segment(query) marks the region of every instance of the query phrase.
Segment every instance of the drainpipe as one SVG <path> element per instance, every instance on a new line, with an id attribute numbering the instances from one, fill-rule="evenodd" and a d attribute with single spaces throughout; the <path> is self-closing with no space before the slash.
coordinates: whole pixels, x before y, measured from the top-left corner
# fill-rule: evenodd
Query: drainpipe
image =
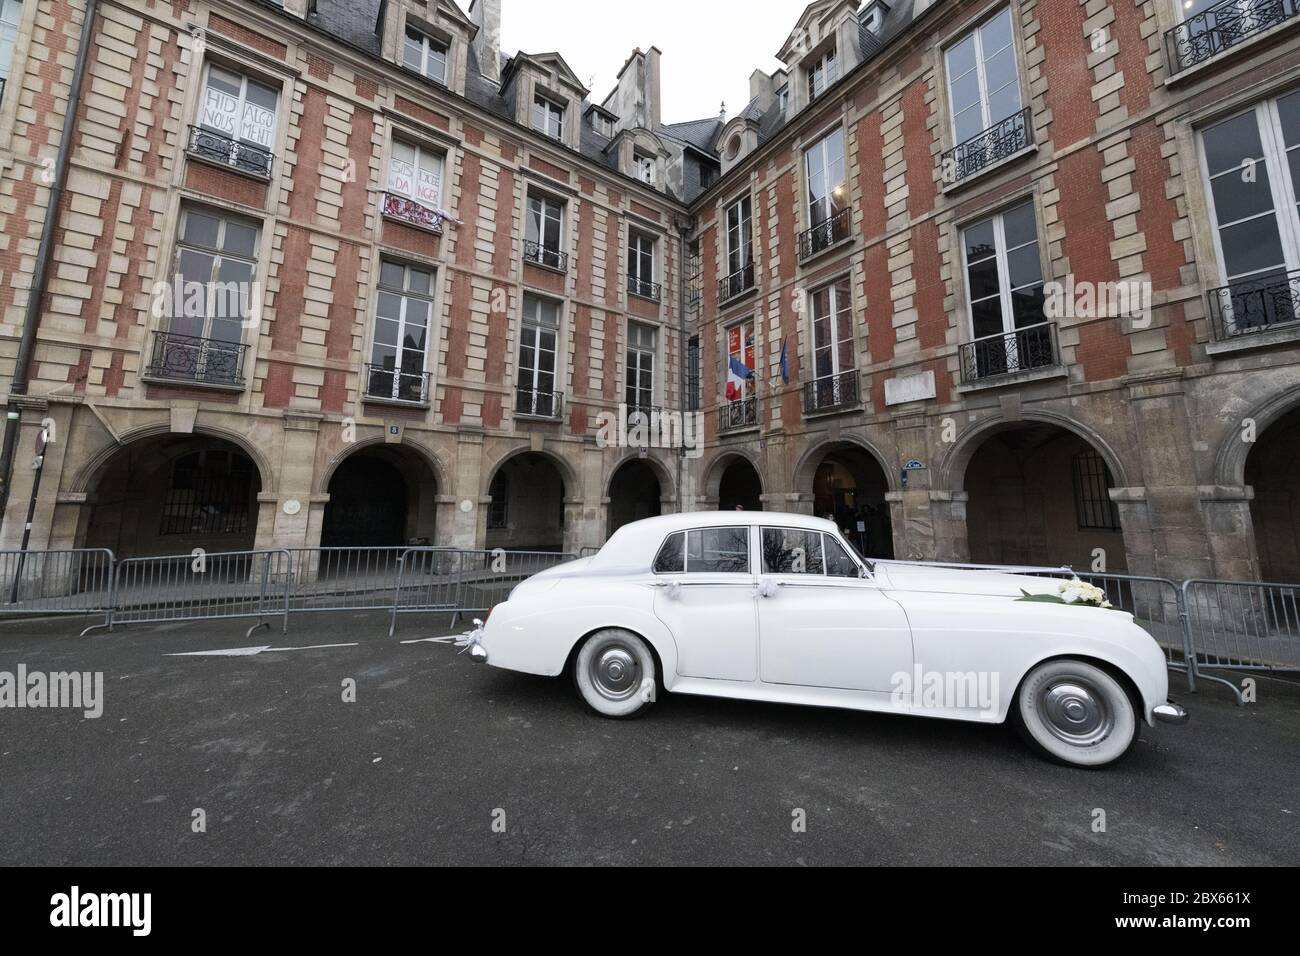
<path id="1" fill-rule="evenodd" d="M 690 224 L 680 219 L 677 224 L 679 239 L 678 287 L 679 309 L 679 405 L 683 418 L 683 437 L 685 433 L 685 418 L 688 413 L 688 353 L 689 337 L 686 325 L 686 312 L 687 291 L 686 287 L 687 241 L 690 231 Z M 687 460 L 684 444 L 677 456 L 677 510 L 679 514 L 684 512 L 685 496 L 684 480 Z M 702 441 L 702 435 L 694 435 L 696 441 Z"/>
<path id="2" fill-rule="evenodd" d="M 34 267 L 8 401 L 3 445 L 0 449 L 0 523 L 2 523 L 9 499 L 19 432 L 20 406 L 15 397 L 27 394 L 31 361 L 34 351 L 42 304 L 46 289 L 59 207 L 65 184 L 68 160 L 97 5 L 97 0 L 87 0 L 84 18 L 54 172 L 53 183 L 49 190 L 47 210 Z"/>

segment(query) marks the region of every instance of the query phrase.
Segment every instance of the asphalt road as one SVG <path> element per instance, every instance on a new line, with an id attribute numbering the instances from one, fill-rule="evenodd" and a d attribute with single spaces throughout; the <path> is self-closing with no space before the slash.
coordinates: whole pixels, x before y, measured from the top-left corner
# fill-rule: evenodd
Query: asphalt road
<path id="1" fill-rule="evenodd" d="M 1239 710 L 1223 687 L 1188 696 L 1176 674 L 1170 682 L 1193 716 L 1188 726 L 1151 728 L 1125 763 L 1099 773 L 1040 762 L 1007 728 L 666 695 L 644 720 L 611 723 L 587 712 L 568 681 L 539 679 L 474 666 L 446 645 L 398 643 L 443 632 L 412 618 L 391 641 L 382 616 L 295 617 L 288 636 L 262 631 L 247 641 L 238 622 L 128 629 L 82 640 L 69 620 L 0 624 L 0 671 L 104 671 L 105 705 L 99 720 L 66 710 L 0 710 L 0 864 L 811 864 L 1297 864 L 1300 855 L 1300 685 L 1263 679 L 1258 705 Z M 169 654 L 260 645 L 295 648 L 353 642 L 359 646 L 271 652 L 241 657 L 176 657 Z M 193 832 L 194 810 L 203 810 L 207 832 Z M 356 703 L 342 700 L 348 679 L 356 682 Z M 1096 809 L 1105 810 L 1105 832 L 1093 832 Z M 795 810 L 806 816 L 806 832 L 794 832 Z"/>

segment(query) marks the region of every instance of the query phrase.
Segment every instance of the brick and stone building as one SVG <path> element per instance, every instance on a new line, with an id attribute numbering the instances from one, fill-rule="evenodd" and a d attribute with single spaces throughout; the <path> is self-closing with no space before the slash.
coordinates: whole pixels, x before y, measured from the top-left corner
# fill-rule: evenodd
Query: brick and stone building
<path id="1" fill-rule="evenodd" d="M 1300 350 L 1300 9 L 1242 0 L 819 0 L 776 32 L 782 69 L 751 76 L 751 101 L 735 114 L 677 123 L 661 114 L 659 49 L 631 53 L 612 92 L 598 103 L 559 53 L 503 53 L 498 2 L 285 0 L 100 0 L 77 96 L 69 87 L 87 0 L 3 0 L 3 24 L 15 23 L 0 107 L 0 370 L 19 429 L 2 535 L 5 548 L 22 538 L 41 434 L 49 435 L 30 531 L 33 548 L 111 546 L 118 554 L 393 544 L 575 549 L 599 544 L 613 526 L 658 511 L 738 506 L 832 514 L 870 554 L 937 559 L 1070 564 L 1166 575 L 1300 580 Z M 600 441 L 601 415 L 703 413 L 702 456 Z M 74 130 L 27 372 L 15 371 L 66 104 L 75 98 Z M 223 310 L 222 283 L 249 290 Z"/>

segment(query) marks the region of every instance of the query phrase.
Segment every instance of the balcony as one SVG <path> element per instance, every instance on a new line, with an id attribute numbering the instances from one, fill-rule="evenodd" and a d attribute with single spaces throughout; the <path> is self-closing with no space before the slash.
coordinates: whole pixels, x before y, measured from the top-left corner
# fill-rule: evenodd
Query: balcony
<path id="1" fill-rule="evenodd" d="M 657 421 L 662 414 L 662 407 L 650 404 L 629 402 L 625 404 L 626 412 L 626 421 L 629 428 L 639 426 L 648 426 Z"/>
<path id="2" fill-rule="evenodd" d="M 1277 272 L 1262 277 L 1235 282 L 1228 286 L 1210 290 L 1207 295 L 1209 312 L 1214 338 L 1222 342 L 1238 339 L 1243 336 L 1264 333 L 1296 322 L 1300 317 L 1300 270 L 1287 273 Z"/>
<path id="3" fill-rule="evenodd" d="M 860 403 L 858 374 L 856 370 L 823 377 L 807 383 L 803 387 L 804 414 L 809 414 L 848 409 L 856 406 Z"/>
<path id="4" fill-rule="evenodd" d="M 1165 38 L 1170 71 L 1174 75 L 1205 62 L 1297 16 L 1300 11 L 1300 0 L 1225 0 L 1192 17 L 1167 32 Z"/>
<path id="5" fill-rule="evenodd" d="M 960 346 L 961 381 L 963 386 L 1060 366 L 1056 323 L 1046 322 L 982 338 Z"/>
<path id="6" fill-rule="evenodd" d="M 758 422 L 757 411 L 757 402 L 755 397 L 736 401 L 728 402 L 720 406 L 718 412 L 718 432 L 727 432 L 757 426 Z"/>
<path id="7" fill-rule="evenodd" d="M 797 238 L 799 259 L 801 263 L 838 244 L 849 238 L 851 223 L 851 210 L 846 207 L 800 234 Z"/>
<path id="8" fill-rule="evenodd" d="M 944 188 L 954 187 L 1003 161 L 1031 147 L 1035 141 L 1030 108 L 1026 107 L 943 154 L 940 161 Z"/>
<path id="9" fill-rule="evenodd" d="M 429 400 L 431 374 L 424 372 L 414 373 L 401 371 L 390 367 L 372 364 L 366 364 L 365 369 L 365 383 L 364 398 L 369 401 L 394 404 L 428 406 Z"/>
<path id="10" fill-rule="evenodd" d="M 630 274 L 627 279 L 627 288 L 629 293 L 639 297 L 657 302 L 661 300 L 662 289 L 660 284 L 644 280 Z"/>
<path id="11" fill-rule="evenodd" d="M 755 288 L 755 265 L 751 262 L 718 282 L 718 303 L 723 303 Z"/>
<path id="12" fill-rule="evenodd" d="M 564 394 L 557 392 L 546 392 L 521 388 L 516 388 L 515 415 L 531 418 L 551 420 L 558 419 L 562 414 Z"/>
<path id="13" fill-rule="evenodd" d="M 381 210 L 383 217 L 438 234 L 442 233 L 443 215 L 407 197 L 397 194 L 386 192 L 383 195 Z"/>
<path id="14" fill-rule="evenodd" d="M 264 179 L 270 180 L 273 162 L 273 155 L 262 148 L 238 141 L 224 134 L 197 126 L 191 126 L 188 149 L 189 155 L 202 161 L 229 168 Z"/>
<path id="15" fill-rule="evenodd" d="M 192 385 L 201 385 L 240 389 L 244 388 L 243 361 L 249 346 L 244 344 L 161 331 L 154 332 L 154 343 L 150 361 L 145 371 L 146 377 L 154 380 Z"/>
<path id="16" fill-rule="evenodd" d="M 568 272 L 568 255 L 558 250 L 552 249 L 534 241 L 526 240 L 524 246 L 524 260 L 559 272 Z"/>

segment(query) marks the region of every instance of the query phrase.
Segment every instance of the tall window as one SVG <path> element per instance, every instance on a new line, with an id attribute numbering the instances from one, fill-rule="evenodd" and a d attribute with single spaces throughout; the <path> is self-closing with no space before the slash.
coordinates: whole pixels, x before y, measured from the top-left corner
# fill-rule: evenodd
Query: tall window
<path id="1" fill-rule="evenodd" d="M 808 150 L 806 154 L 806 170 L 808 189 L 808 202 L 811 225 L 816 226 L 832 218 L 847 206 L 847 199 L 845 175 L 844 132 L 842 128 L 838 128 Z"/>
<path id="2" fill-rule="evenodd" d="M 742 401 L 753 397 L 755 392 L 754 374 L 756 366 L 754 323 L 752 319 L 740 322 L 726 329 L 728 364 L 726 378 L 726 398 L 728 402 Z"/>
<path id="3" fill-rule="evenodd" d="M 654 403 L 654 374 L 657 351 L 657 331 L 654 327 L 638 323 L 629 323 L 628 333 L 627 360 L 626 404 L 630 413 L 636 410 L 648 412 Z"/>
<path id="4" fill-rule="evenodd" d="M 275 141 L 278 93 L 275 89 L 213 64 L 209 64 L 199 116 L 199 127 L 218 133 L 241 144 L 247 144 L 269 153 Z"/>
<path id="5" fill-rule="evenodd" d="M 851 293 L 849 279 L 843 278 L 835 283 L 815 291 L 811 296 L 814 354 L 814 369 L 817 380 L 829 379 L 855 370 Z"/>
<path id="6" fill-rule="evenodd" d="M 752 201 L 750 196 L 746 195 L 727 209 L 726 215 L 728 262 L 728 274 L 733 276 L 751 266 L 753 261 L 752 220 Z"/>
<path id="7" fill-rule="evenodd" d="M 539 94 L 534 97 L 533 116 L 533 128 L 552 138 L 559 140 L 563 140 L 565 110 L 563 106 L 544 96 Z"/>
<path id="8" fill-rule="evenodd" d="M 653 185 L 655 181 L 656 162 L 655 158 L 637 152 L 634 157 L 634 164 L 636 176 L 642 182 Z"/>
<path id="9" fill-rule="evenodd" d="M 384 260 L 381 264 L 376 303 L 376 320 L 367 385 L 367 396 L 422 403 L 428 399 L 426 362 L 433 297 L 433 273 L 424 269 Z"/>
<path id="10" fill-rule="evenodd" d="M 1297 210 L 1300 163 L 1300 93 L 1294 93 L 1258 104 L 1249 110 L 1204 129 L 1201 134 L 1218 255 L 1226 289 L 1214 293 L 1211 304 L 1220 335 L 1248 332 L 1296 319 L 1300 297 L 1300 214 Z"/>
<path id="11" fill-rule="evenodd" d="M 563 268 L 563 205 L 554 199 L 539 195 L 530 195 L 528 201 L 528 212 L 526 222 L 525 259 L 554 268 Z"/>
<path id="12" fill-rule="evenodd" d="M 394 139 L 392 146 L 388 183 L 388 192 L 415 201 L 429 210 L 438 210 L 441 206 L 441 188 L 443 176 L 443 158 L 441 154 Z"/>
<path id="13" fill-rule="evenodd" d="M 556 362 L 559 325 L 559 304 L 525 294 L 523 306 L 523 323 L 521 328 L 517 380 L 516 410 L 518 414 L 549 418 L 559 415 L 558 398 L 556 391 Z"/>
<path id="14" fill-rule="evenodd" d="M 628 245 L 628 288 L 631 293 L 648 298 L 658 299 L 659 291 L 655 281 L 655 239 L 648 235 L 630 230 Z"/>
<path id="15" fill-rule="evenodd" d="M 21 0 L 0 0 L 0 98 L 3 98 L 12 65 L 13 54 L 22 13 Z"/>
<path id="16" fill-rule="evenodd" d="M 839 79 L 840 72 L 835 49 L 832 48 L 807 68 L 808 98 L 810 102 L 814 100 Z"/>
<path id="17" fill-rule="evenodd" d="M 1022 107 L 1010 7 L 1003 9 L 947 50 L 946 56 L 950 101 L 953 120 L 954 142 L 961 144 L 1019 112 Z"/>
<path id="18" fill-rule="evenodd" d="M 170 304 L 168 329 L 161 346 L 164 354 L 155 356 L 155 369 L 171 377 L 192 378 L 201 381 L 235 384 L 239 380 L 242 357 L 242 328 L 252 321 L 260 289 L 253 282 L 258 243 L 258 226 L 252 222 L 190 207 L 182 210 L 175 262 L 174 286 Z"/>
<path id="19" fill-rule="evenodd" d="M 686 352 L 686 412 L 697 412 L 700 408 L 700 344 L 698 335 L 689 337 Z"/>
<path id="20" fill-rule="evenodd" d="M 1113 486 L 1110 472 L 1103 458 L 1095 450 L 1076 454 L 1072 460 L 1077 522 L 1079 530 L 1095 530 L 1118 531 L 1121 527 L 1118 510 L 1109 493 Z"/>
<path id="21" fill-rule="evenodd" d="M 1043 278 L 1032 200 L 965 228 L 963 235 L 969 309 L 980 375 L 1034 368 L 1055 364 L 1050 330 L 1045 325 Z"/>
<path id="22" fill-rule="evenodd" d="M 444 43 L 409 27 L 406 31 L 403 60 L 405 66 L 442 85 L 446 85 L 447 81 L 448 46 Z"/>

